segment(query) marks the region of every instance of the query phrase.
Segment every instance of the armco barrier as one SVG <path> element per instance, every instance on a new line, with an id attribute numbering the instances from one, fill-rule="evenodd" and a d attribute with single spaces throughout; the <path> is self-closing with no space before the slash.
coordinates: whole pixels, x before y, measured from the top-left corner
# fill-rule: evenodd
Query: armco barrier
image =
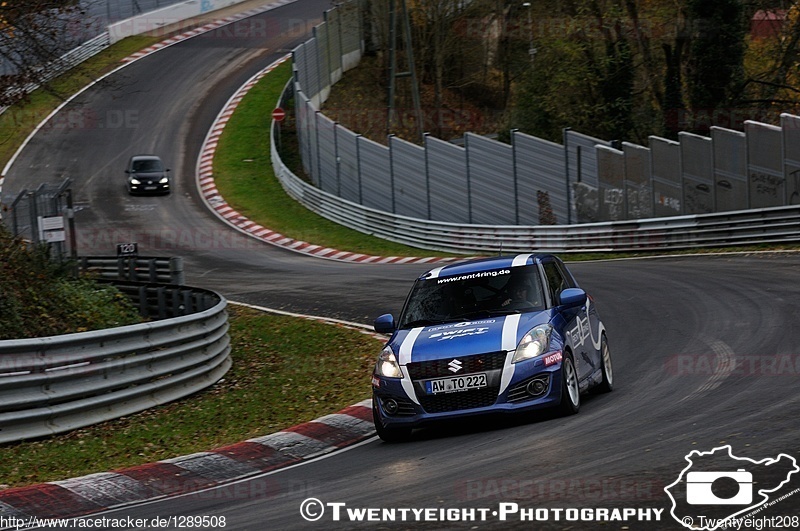
<path id="1" fill-rule="evenodd" d="M 516 226 L 472 225 L 431 221 L 402 216 L 366 207 L 318 189 L 299 178 L 281 160 L 277 147 L 275 121 L 272 122 L 271 158 L 275 174 L 288 194 L 313 212 L 349 228 L 399 243 L 430 250 L 459 253 L 525 252 L 532 250 L 562 252 L 656 251 L 770 243 L 790 243 L 800 241 L 800 206 L 792 206 L 625 221 L 570 225 Z"/>
<path id="2" fill-rule="evenodd" d="M 102 279 L 120 280 L 169 284 L 184 284 L 183 258 L 179 257 L 128 257 L 106 256 L 84 256 L 79 258 L 80 269 L 84 272 L 96 274 Z"/>
<path id="3" fill-rule="evenodd" d="M 133 282 L 107 281 L 99 281 L 115 285 L 119 291 L 126 295 L 133 305 L 139 309 L 140 315 L 153 319 L 168 319 L 204 311 L 216 305 L 219 300 L 219 296 L 213 292 L 182 286 Z"/>
<path id="4" fill-rule="evenodd" d="M 212 291 L 182 286 L 151 285 L 128 282 L 113 283 L 155 318 L 160 314 L 170 318 L 117 328 L 40 338 L 0 341 L 0 444 L 59 433 L 127 415 L 186 396 L 212 385 L 220 379 L 231 366 L 226 299 Z"/>

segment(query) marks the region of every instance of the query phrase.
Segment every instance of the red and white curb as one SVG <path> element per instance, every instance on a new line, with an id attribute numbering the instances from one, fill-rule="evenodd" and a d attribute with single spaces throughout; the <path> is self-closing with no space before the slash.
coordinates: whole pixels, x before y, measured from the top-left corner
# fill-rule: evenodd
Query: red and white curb
<path id="1" fill-rule="evenodd" d="M 374 435 L 370 400 L 366 400 L 336 413 L 272 434 L 212 450 L 110 472 L 99 473 L 71 479 L 0 491 L 0 517 L 21 519 L 38 518 L 71 518 L 152 500 L 189 494 L 241 480 L 322 456 L 366 439 Z"/>

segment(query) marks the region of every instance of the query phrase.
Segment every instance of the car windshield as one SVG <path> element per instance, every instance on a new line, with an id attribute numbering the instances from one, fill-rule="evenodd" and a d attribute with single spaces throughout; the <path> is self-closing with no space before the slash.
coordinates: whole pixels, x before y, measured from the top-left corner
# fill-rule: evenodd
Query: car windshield
<path id="1" fill-rule="evenodd" d="M 148 159 L 144 160 L 137 160 L 132 163 L 132 170 L 135 172 L 157 172 L 162 171 L 162 165 L 160 160 L 154 159 Z"/>
<path id="2" fill-rule="evenodd" d="M 410 328 L 448 322 L 542 310 L 545 306 L 537 267 L 532 265 L 522 267 L 464 274 L 454 276 L 420 280 L 416 282 L 409 296 L 400 319 L 400 328 Z"/>

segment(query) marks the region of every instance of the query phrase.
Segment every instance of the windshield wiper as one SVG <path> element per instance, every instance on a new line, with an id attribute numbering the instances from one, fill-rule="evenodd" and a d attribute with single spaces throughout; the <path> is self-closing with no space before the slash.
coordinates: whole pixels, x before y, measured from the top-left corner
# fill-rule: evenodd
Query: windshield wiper
<path id="1" fill-rule="evenodd" d="M 522 313 L 522 310 L 516 309 L 495 309 L 497 310 L 492 310 L 488 312 L 493 316 L 500 315 L 507 315 L 518 314 Z"/>
<path id="2" fill-rule="evenodd" d="M 402 329 L 413 328 L 425 326 L 436 325 L 445 323 L 451 321 L 449 320 L 422 319 L 417 320 L 407 323 L 403 324 Z"/>
<path id="3" fill-rule="evenodd" d="M 465 319 L 486 318 L 509 315 L 518 314 L 522 313 L 522 311 L 518 309 L 496 309 L 492 310 L 481 310 L 470 312 L 457 316 L 457 319 Z"/>
<path id="4" fill-rule="evenodd" d="M 491 311 L 487 310 L 476 310 L 478 311 L 467 312 L 456 317 L 462 319 L 469 319 L 481 317 L 491 317 Z"/>

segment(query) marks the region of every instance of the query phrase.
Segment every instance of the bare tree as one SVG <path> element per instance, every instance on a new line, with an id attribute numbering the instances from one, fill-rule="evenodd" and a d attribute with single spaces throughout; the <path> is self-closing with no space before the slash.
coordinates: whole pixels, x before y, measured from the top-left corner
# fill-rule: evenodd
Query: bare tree
<path id="1" fill-rule="evenodd" d="M 42 0 L 16 0 L 12 1 L 0 1 L 0 106 L 7 106 L 25 98 L 26 93 L 23 88 L 30 85 L 46 85 L 46 65 L 51 64 L 80 42 L 76 42 L 82 35 L 80 9 L 76 0 L 68 1 Z"/>
<path id="2" fill-rule="evenodd" d="M 771 114 L 774 121 L 780 112 L 797 112 L 800 107 L 800 35 L 800 6 L 794 4 L 787 9 L 773 9 L 770 5 L 758 6 L 764 13 L 774 16 L 772 34 L 752 39 L 750 45 L 752 55 L 758 59 L 751 62 L 755 65 L 750 69 L 744 84 L 741 104 L 759 108 L 760 119 L 768 121 Z"/>
<path id="3" fill-rule="evenodd" d="M 463 0 L 414 0 L 409 2 L 414 30 L 414 44 L 418 49 L 423 77 L 433 83 L 433 110 L 443 109 L 443 96 L 448 76 L 448 70 L 452 69 L 458 54 L 459 43 L 463 44 L 468 36 L 453 30 L 454 24 L 463 14 L 465 8 Z M 442 127 L 440 119 L 431 124 L 434 134 L 441 137 Z"/>

